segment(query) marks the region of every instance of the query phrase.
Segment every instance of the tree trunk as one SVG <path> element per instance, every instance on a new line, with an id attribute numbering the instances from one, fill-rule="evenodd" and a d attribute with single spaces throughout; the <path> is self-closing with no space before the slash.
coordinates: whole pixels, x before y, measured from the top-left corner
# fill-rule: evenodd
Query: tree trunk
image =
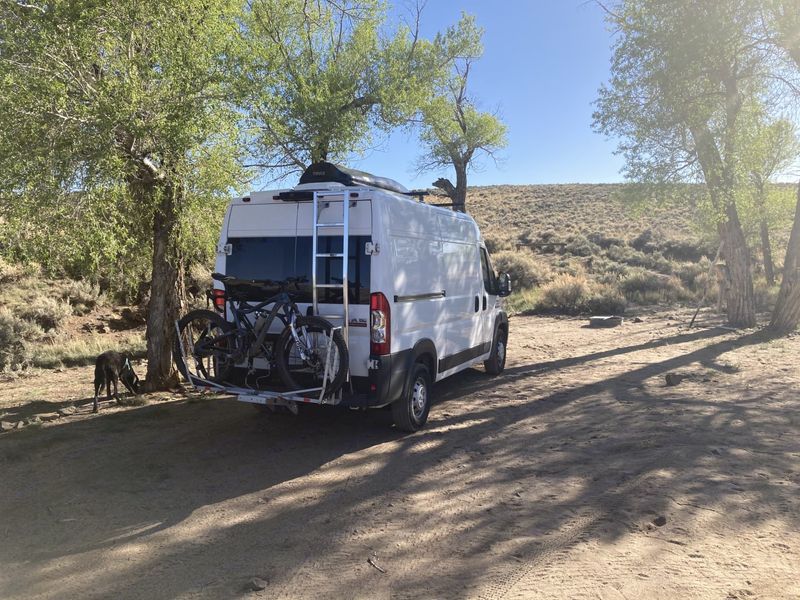
<path id="1" fill-rule="evenodd" d="M 466 164 L 455 164 L 456 178 L 456 182 L 455 191 L 453 199 L 453 210 L 466 213 L 467 175 Z"/>
<path id="2" fill-rule="evenodd" d="M 773 313 L 769 328 L 777 332 L 786 333 L 794 331 L 800 323 L 800 184 L 798 184 L 796 211 L 784 262 L 782 281 L 775 309 Z"/>
<path id="3" fill-rule="evenodd" d="M 146 379 L 146 390 L 151 391 L 163 389 L 169 386 L 172 369 L 172 348 L 175 335 L 175 322 L 181 309 L 182 299 L 181 293 L 183 276 L 177 243 L 178 224 L 179 220 L 177 191 L 173 185 L 165 184 L 159 191 L 161 196 L 158 202 L 153 224 L 153 248 L 151 294 L 146 327 L 148 365 Z"/>
<path id="4" fill-rule="evenodd" d="M 766 194 L 765 185 L 760 177 L 756 180 L 756 201 L 760 222 L 760 232 L 762 252 L 762 257 L 766 280 L 771 287 L 775 284 L 774 264 L 771 251 L 771 244 L 770 240 L 766 209 Z"/>
<path id="5" fill-rule="evenodd" d="M 760 229 L 763 263 L 766 279 L 770 287 L 775 284 L 774 264 L 771 252 L 771 245 L 768 226 L 766 219 L 761 218 Z"/>
<path id="6" fill-rule="evenodd" d="M 727 318 L 730 325 L 736 327 L 751 327 L 756 326 L 755 305 L 750 256 L 735 204 L 728 202 L 726 213 L 727 220 L 719 226 L 720 237 L 724 245 L 723 250 L 726 266 L 726 278 L 728 282 L 727 299 Z"/>

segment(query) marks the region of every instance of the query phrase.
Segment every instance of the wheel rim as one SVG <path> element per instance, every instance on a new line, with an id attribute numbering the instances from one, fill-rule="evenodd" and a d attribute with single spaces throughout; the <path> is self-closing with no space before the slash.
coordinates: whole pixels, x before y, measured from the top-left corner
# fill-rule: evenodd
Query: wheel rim
<path id="1" fill-rule="evenodd" d="M 321 384 L 324 373 L 325 363 L 329 352 L 334 352 L 331 358 L 330 373 L 331 377 L 338 372 L 340 359 L 337 346 L 333 342 L 332 338 L 324 331 L 320 331 L 303 328 L 297 332 L 307 352 L 313 357 L 313 365 L 302 359 L 295 343 L 289 344 L 286 349 L 286 363 L 289 373 L 293 379 L 301 380 L 309 384 Z"/>
<path id="2" fill-rule="evenodd" d="M 427 402 L 427 391 L 425 382 L 422 378 L 418 378 L 414 384 L 411 400 L 411 406 L 412 414 L 415 420 L 420 420 L 424 414 Z"/>
<path id="3" fill-rule="evenodd" d="M 505 361 L 506 355 L 506 348 L 505 341 L 501 339 L 502 340 L 498 340 L 496 349 L 497 361 L 499 365 L 503 365 Z"/>
<path id="4" fill-rule="evenodd" d="M 183 332 L 183 348 L 188 354 L 187 366 L 194 376 L 198 376 L 204 379 L 213 380 L 220 378 L 224 373 L 227 361 L 219 356 L 228 352 L 230 345 L 230 340 L 224 338 L 214 341 L 217 337 L 224 336 L 225 332 L 218 325 L 206 320 L 198 319 L 188 323 Z"/>

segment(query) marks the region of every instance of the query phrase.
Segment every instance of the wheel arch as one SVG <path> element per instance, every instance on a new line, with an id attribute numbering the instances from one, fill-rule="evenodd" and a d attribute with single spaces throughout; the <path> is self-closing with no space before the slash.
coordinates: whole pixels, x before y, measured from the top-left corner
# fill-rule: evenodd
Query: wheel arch
<path id="1" fill-rule="evenodd" d="M 418 341 L 414 346 L 411 353 L 411 358 L 408 365 L 409 371 L 415 363 L 422 362 L 428 368 L 432 381 L 435 381 L 437 373 L 436 367 L 437 361 L 437 353 L 435 345 L 433 341 L 427 338 Z"/>
<path id="2" fill-rule="evenodd" d="M 504 311 L 500 311 L 497 316 L 495 320 L 495 324 L 494 328 L 493 335 L 499 330 L 504 329 L 507 335 L 509 332 L 509 321 L 507 313 Z"/>

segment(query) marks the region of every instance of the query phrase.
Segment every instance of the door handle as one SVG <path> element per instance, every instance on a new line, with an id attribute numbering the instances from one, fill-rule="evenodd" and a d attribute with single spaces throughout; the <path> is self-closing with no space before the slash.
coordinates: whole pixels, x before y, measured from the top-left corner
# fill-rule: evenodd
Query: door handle
<path id="1" fill-rule="evenodd" d="M 486 310 L 487 308 L 487 297 L 485 294 L 483 297 L 483 310 Z"/>
<path id="2" fill-rule="evenodd" d="M 480 308 L 480 303 L 479 298 L 480 297 L 476 296 L 474 298 L 474 311 L 477 312 L 478 312 Z"/>

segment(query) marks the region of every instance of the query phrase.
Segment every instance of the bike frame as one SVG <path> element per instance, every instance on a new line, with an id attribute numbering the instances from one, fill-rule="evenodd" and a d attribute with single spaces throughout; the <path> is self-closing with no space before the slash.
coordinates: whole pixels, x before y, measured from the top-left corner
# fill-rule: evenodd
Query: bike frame
<path id="1" fill-rule="evenodd" d="M 262 352 L 269 361 L 273 360 L 272 348 L 264 345 L 267 335 L 275 319 L 289 327 L 299 353 L 303 360 L 308 360 L 308 355 L 305 347 L 297 333 L 296 320 L 300 313 L 299 309 L 287 292 L 283 292 L 252 306 L 248 301 L 232 298 L 228 300 L 236 329 L 235 334 L 243 338 L 250 337 L 252 341 L 243 345 L 248 359 L 252 359 Z M 270 304 L 273 305 L 268 314 L 265 322 L 260 331 L 256 333 L 254 324 L 246 317 L 256 312 L 259 317 L 267 311 L 263 310 Z M 237 359 L 242 357 L 238 354 Z"/>

